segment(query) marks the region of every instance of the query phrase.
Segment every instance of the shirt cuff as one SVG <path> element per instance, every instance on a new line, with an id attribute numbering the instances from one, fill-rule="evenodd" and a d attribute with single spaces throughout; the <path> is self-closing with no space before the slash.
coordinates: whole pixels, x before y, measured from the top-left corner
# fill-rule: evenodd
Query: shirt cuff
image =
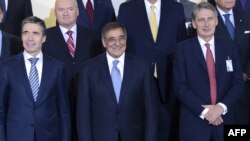
<path id="1" fill-rule="evenodd" d="M 227 112 L 227 106 L 224 104 L 220 102 L 216 104 L 220 106 L 223 108 L 223 112 L 222 115 L 225 115 Z"/>
<path id="2" fill-rule="evenodd" d="M 207 108 L 205 108 L 200 115 L 200 118 L 204 120 L 204 118 L 205 114 L 210 110 Z"/>

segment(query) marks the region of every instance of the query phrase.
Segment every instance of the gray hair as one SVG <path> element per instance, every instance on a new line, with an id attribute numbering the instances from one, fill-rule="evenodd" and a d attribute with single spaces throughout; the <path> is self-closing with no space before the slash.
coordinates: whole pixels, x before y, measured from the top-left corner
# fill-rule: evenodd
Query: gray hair
<path id="1" fill-rule="evenodd" d="M 213 11 L 213 12 L 217 18 L 218 14 L 218 12 L 217 11 L 213 5 L 207 2 L 202 2 L 198 4 L 194 7 L 194 8 L 192 12 L 192 20 L 195 20 L 198 12 L 202 9 L 207 9 Z"/>

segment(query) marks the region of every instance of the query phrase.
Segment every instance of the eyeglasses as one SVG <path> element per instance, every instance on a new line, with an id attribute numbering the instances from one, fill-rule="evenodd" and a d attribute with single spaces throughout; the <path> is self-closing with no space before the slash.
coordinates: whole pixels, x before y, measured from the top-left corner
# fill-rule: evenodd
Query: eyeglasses
<path id="1" fill-rule="evenodd" d="M 121 36 L 116 38 L 114 37 L 106 38 L 105 36 L 105 38 L 107 41 L 108 42 L 111 44 L 113 44 L 117 43 L 117 41 L 120 43 L 124 43 L 126 41 L 127 37 L 125 36 Z"/>

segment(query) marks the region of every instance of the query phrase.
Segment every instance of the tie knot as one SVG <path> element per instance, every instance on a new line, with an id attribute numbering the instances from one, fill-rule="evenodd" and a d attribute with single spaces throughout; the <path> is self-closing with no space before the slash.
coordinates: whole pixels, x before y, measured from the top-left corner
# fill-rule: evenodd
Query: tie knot
<path id="1" fill-rule="evenodd" d="M 150 7 L 152 11 L 153 10 L 156 8 L 155 5 L 152 4 Z"/>
<path id="2" fill-rule="evenodd" d="M 68 34 L 70 36 L 72 36 L 73 31 L 70 30 L 65 33 Z"/>
<path id="3" fill-rule="evenodd" d="M 118 60 L 114 60 L 113 63 L 113 67 L 116 67 L 119 62 Z"/>
<path id="4" fill-rule="evenodd" d="M 228 19 L 229 21 L 230 14 L 225 14 L 223 15 L 227 21 Z"/>
<path id="5" fill-rule="evenodd" d="M 205 48 L 210 48 L 210 44 L 208 43 L 203 44 L 207 47 Z"/>
<path id="6" fill-rule="evenodd" d="M 28 59 L 32 65 L 35 65 L 39 59 L 40 58 L 30 58 Z"/>

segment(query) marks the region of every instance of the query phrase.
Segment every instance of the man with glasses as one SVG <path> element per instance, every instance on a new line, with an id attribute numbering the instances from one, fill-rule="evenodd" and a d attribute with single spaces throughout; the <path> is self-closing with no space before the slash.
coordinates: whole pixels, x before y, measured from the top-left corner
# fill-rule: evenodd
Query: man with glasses
<path id="1" fill-rule="evenodd" d="M 127 34 L 124 26 L 117 22 L 112 22 L 105 25 L 102 30 L 102 41 L 103 45 L 106 49 L 106 53 L 100 55 L 83 65 L 83 69 L 79 78 L 79 83 L 77 95 L 77 117 L 78 141 L 157 141 L 156 137 L 157 127 L 157 116 L 156 95 L 152 89 L 152 82 L 153 78 L 150 74 L 149 65 L 144 61 L 125 52 L 127 45 Z"/>

